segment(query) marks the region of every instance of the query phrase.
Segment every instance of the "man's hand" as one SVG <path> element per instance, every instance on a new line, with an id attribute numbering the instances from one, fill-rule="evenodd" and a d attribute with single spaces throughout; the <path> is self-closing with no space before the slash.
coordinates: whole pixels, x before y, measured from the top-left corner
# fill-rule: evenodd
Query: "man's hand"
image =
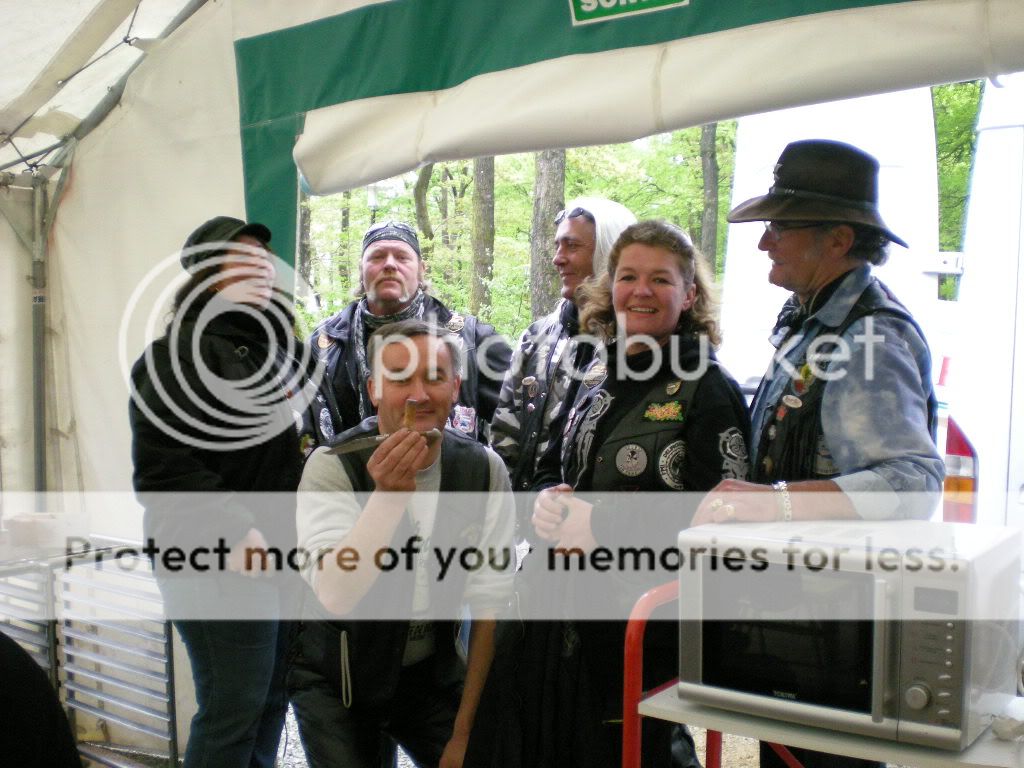
<path id="1" fill-rule="evenodd" d="M 268 544 L 260 531 L 251 527 L 244 537 L 232 547 L 226 561 L 229 570 L 246 576 L 257 577 L 268 565 Z"/>
<path id="2" fill-rule="evenodd" d="M 748 522 L 768 522 L 780 519 L 780 508 L 778 504 L 777 493 L 771 486 L 733 479 L 725 479 L 714 487 L 702 500 L 691 522 L 691 527 L 711 523 Z"/>
<path id="3" fill-rule="evenodd" d="M 393 492 L 413 492 L 416 488 L 416 472 L 424 468 L 428 452 L 428 442 L 421 433 L 403 427 L 389 436 L 377 447 L 367 464 L 367 469 L 378 490 Z"/>
<path id="4" fill-rule="evenodd" d="M 465 735 L 454 733 L 446 745 L 439 763 L 439 768 L 461 768 L 463 764 L 468 744 L 468 737 Z"/>

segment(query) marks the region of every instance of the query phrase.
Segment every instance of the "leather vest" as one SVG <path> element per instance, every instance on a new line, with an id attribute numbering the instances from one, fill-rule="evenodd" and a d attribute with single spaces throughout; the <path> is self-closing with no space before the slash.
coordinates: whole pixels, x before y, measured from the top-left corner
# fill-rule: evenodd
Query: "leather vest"
<path id="1" fill-rule="evenodd" d="M 314 406 L 313 423 L 309 425 L 318 445 L 329 445 L 338 433 L 346 428 L 342 401 L 355 399 L 348 406 L 358 410 L 359 395 L 358 388 L 367 386 L 360 373 L 356 355 L 351 346 L 364 341 L 352 338 L 354 325 L 353 318 L 359 302 L 354 302 L 342 310 L 340 314 L 326 321 L 314 331 L 309 343 L 319 354 L 324 367 L 323 380 Z M 433 297 L 427 295 L 424 306 L 424 319 L 429 319 L 459 336 L 462 342 L 465 365 L 465 373 L 460 386 L 458 405 L 464 408 L 471 408 L 476 415 L 474 434 L 479 440 L 484 433 L 485 423 L 479 413 L 478 390 L 479 368 L 477 358 L 477 317 L 453 313 Z"/>
<path id="2" fill-rule="evenodd" d="M 409 627 L 409 620 L 329 620 L 303 623 L 303 649 L 308 661 L 341 691 L 350 686 L 352 704 L 359 707 L 381 705 L 390 700 L 398 684 Z M 460 500 L 458 491 L 485 493 L 490 489 L 490 464 L 484 447 L 470 438 L 451 429 L 445 429 L 442 442 L 440 490 L 445 507 L 439 509 L 430 538 L 430 549 L 438 547 L 447 553 L 452 546 L 458 551 L 477 545 L 486 512 L 486 505 L 479 505 L 479 497 Z M 465 587 L 466 571 L 454 564 L 440 580 L 437 557 L 428 558 L 430 578 L 430 603 L 432 611 L 450 616 L 458 615 Z M 436 648 L 430 659 L 440 680 L 459 679 L 464 675 L 464 666 L 456 653 L 457 621 L 438 621 L 435 626 Z M 403 571 L 397 576 L 400 566 L 388 578 L 378 579 L 361 601 L 368 605 L 411 605 L 415 573 Z M 357 494 L 373 492 L 375 486 L 365 466 L 374 449 L 339 456 Z M 390 546 L 398 551 L 416 533 L 405 514 Z M 344 433 L 339 439 L 379 433 L 375 415 Z M 342 680 L 345 673 L 350 674 L 350 680 Z"/>
<path id="3" fill-rule="evenodd" d="M 645 396 L 619 419 L 595 454 L 591 481 L 587 491 L 614 492 L 684 490 L 679 470 L 682 458 L 681 434 L 687 413 L 701 379 L 678 380 L 673 373 L 657 375 L 649 384 Z M 569 467 L 569 452 L 574 450 L 585 415 L 602 406 L 593 402 L 603 392 L 600 382 L 588 388 L 585 379 L 569 417 L 569 426 L 563 441 L 562 468 Z M 662 410 L 668 415 L 663 420 L 649 416 Z M 572 473 L 577 478 L 582 468 L 576 467 Z M 713 368 L 717 363 L 710 361 Z"/>
<path id="4" fill-rule="evenodd" d="M 813 375 L 804 355 L 792 365 L 800 374 L 789 381 L 778 401 L 772 405 L 772 411 L 759 438 L 758 463 L 752 469 L 754 482 L 768 484 L 779 480 L 796 481 L 814 479 L 829 479 L 839 475 L 824 440 L 821 416 L 821 409 L 827 381 Z M 890 315 L 910 323 L 923 340 L 923 333 L 909 312 L 879 280 L 873 278 L 839 327 L 829 334 L 839 338 L 857 321 L 869 315 Z M 933 389 L 929 386 L 927 405 L 930 430 L 934 438 L 937 422 L 937 401 Z M 816 351 L 823 358 L 814 366 L 821 371 L 828 371 L 828 356 L 835 348 L 836 344 L 821 344 Z M 767 386 L 767 379 L 762 379 L 761 387 Z"/>

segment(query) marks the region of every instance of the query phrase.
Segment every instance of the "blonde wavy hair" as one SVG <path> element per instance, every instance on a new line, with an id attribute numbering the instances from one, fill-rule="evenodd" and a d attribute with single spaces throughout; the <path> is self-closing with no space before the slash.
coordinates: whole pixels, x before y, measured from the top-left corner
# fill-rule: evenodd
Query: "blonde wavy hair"
<path id="1" fill-rule="evenodd" d="M 638 244 L 666 250 L 676 256 L 686 286 L 695 285 L 696 295 L 693 306 L 679 317 L 677 333 L 705 334 L 714 348 L 721 344 L 721 332 L 716 318 L 718 304 L 706 259 L 695 247 L 689 237 L 678 227 L 663 220 L 644 220 L 627 227 L 619 236 L 610 253 L 606 270 L 603 274 L 590 277 L 577 288 L 576 302 L 580 309 L 580 327 L 606 341 L 615 339 L 617 326 L 612 300 L 612 283 L 623 250 L 630 245 Z"/>

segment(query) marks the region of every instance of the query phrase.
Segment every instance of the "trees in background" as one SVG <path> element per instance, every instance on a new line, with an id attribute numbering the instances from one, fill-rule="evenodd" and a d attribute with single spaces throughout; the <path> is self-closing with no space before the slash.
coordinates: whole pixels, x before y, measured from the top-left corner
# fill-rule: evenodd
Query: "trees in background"
<path id="1" fill-rule="evenodd" d="M 709 231 L 716 247 L 708 252 L 724 253 L 724 222 L 706 222 L 706 198 L 716 200 L 715 192 L 706 192 L 699 127 L 616 145 L 431 163 L 417 171 L 333 196 L 303 199 L 304 212 L 299 216 L 309 235 L 299 233 L 305 249 L 300 258 L 301 276 L 310 287 L 298 292 L 305 305 L 298 309 L 304 326 L 311 327 L 352 300 L 357 285 L 361 236 L 372 220 L 398 219 L 417 225 L 432 292 L 451 307 L 476 314 L 513 338 L 536 317 L 551 310 L 559 295 L 557 273 L 551 264 L 555 215 L 569 198 L 588 194 L 608 197 L 629 207 L 640 218 L 664 218 L 686 229 L 698 244 Z M 713 145 L 721 179 L 708 188 L 717 191 L 718 220 L 729 205 L 736 123 L 719 123 Z M 711 151 L 705 137 L 704 154 Z"/>
<path id="2" fill-rule="evenodd" d="M 300 232 L 299 271 L 310 287 L 299 291 L 301 320 L 308 329 L 352 300 L 358 276 L 361 236 L 371 221 L 392 218 L 417 223 L 433 293 L 452 308 L 476 314 L 513 339 L 536 317 L 551 310 L 558 296 L 557 275 L 551 264 L 555 214 L 568 199 L 584 195 L 604 196 L 624 204 L 640 218 L 663 218 L 684 228 L 709 258 L 717 276 L 722 275 L 735 153 L 736 122 L 730 121 L 653 136 L 628 143 L 428 164 L 415 172 L 333 196 L 308 198 L 300 220 L 309 233 Z M 976 82 L 934 87 L 940 197 L 940 241 L 943 249 L 960 249 L 981 86 Z M 955 295 L 955 280 L 945 291 Z"/>
<path id="3" fill-rule="evenodd" d="M 553 250 L 552 246 L 556 230 L 554 219 L 565 204 L 566 149 L 545 150 L 536 154 L 533 199 L 533 210 L 530 241 L 530 295 L 531 321 L 551 311 L 560 295 L 557 271 L 552 263 Z"/>
<path id="4" fill-rule="evenodd" d="M 478 316 L 489 309 L 491 302 L 490 285 L 493 274 L 495 228 L 494 219 L 494 157 L 485 157 L 474 160 L 473 167 L 473 228 L 472 233 L 473 267 L 471 275 L 470 313 Z"/>
<path id="5" fill-rule="evenodd" d="M 937 166 L 939 194 L 939 248 L 944 251 L 962 251 L 970 177 L 976 143 L 976 125 L 982 90 L 981 80 L 932 87 L 932 98 L 935 123 Z M 958 288 L 958 276 L 948 275 L 940 279 L 940 295 L 947 299 L 955 299 Z"/>

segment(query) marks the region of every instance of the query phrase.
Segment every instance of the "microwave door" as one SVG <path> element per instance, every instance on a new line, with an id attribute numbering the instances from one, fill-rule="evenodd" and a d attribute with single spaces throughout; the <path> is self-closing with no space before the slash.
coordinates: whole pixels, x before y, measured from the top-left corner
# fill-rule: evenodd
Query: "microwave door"
<path id="1" fill-rule="evenodd" d="M 888 695 L 886 682 L 892 670 L 892 633 L 888 631 L 890 590 L 885 579 L 865 571 L 812 570 L 774 562 L 765 570 L 720 578 L 720 565 L 707 557 L 683 593 L 700 606 L 697 621 L 684 621 L 681 633 L 680 692 L 690 699 L 764 716 L 784 718 L 813 725 L 843 722 L 842 730 L 881 735 L 894 727 L 887 715 Z"/>
<path id="2" fill-rule="evenodd" d="M 876 612 L 874 618 L 872 659 L 871 714 L 872 722 L 881 724 L 884 720 L 887 691 L 887 681 L 892 678 L 887 673 L 892 667 L 892 655 L 889 650 L 889 623 L 891 617 L 889 611 L 889 586 L 884 579 L 874 578 L 874 603 Z"/>

